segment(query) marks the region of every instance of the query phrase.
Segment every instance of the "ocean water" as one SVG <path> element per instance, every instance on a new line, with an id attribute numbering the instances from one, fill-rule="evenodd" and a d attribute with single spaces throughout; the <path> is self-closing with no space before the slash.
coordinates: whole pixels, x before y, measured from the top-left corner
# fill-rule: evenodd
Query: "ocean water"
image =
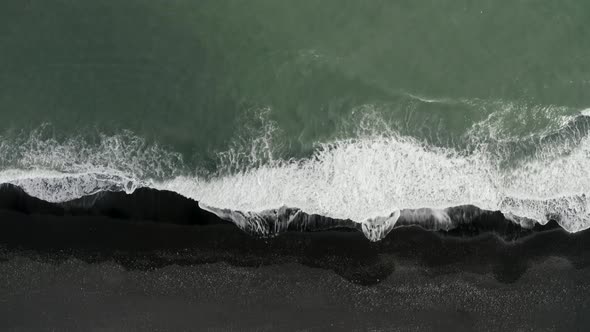
<path id="1" fill-rule="evenodd" d="M 52 202 L 64 202 L 106 190 L 132 192 L 141 186 L 173 191 L 198 201 L 201 207 L 244 227 L 262 218 L 289 219 L 281 207 L 295 208 L 306 213 L 359 222 L 371 240 L 379 240 L 394 226 L 403 210 L 427 208 L 432 218 L 451 223 L 448 208 L 465 205 L 501 212 L 509 219 L 523 226 L 555 220 L 570 233 L 590 228 L 590 27 L 590 3 L 582 1 L 354 1 L 350 0 L 140 1 L 7 0 L 0 3 L 0 182 L 18 185 L 31 195 Z"/>

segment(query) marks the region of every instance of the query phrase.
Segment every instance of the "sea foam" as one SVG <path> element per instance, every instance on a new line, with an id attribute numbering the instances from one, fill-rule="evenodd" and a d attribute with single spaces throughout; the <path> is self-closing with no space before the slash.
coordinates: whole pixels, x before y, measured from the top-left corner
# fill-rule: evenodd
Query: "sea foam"
<path id="1" fill-rule="evenodd" d="M 429 208 L 433 217 L 439 216 L 438 225 L 449 224 L 443 209 L 450 207 L 470 204 L 486 210 L 499 210 L 516 222 L 528 225 L 528 218 L 543 224 L 552 219 L 572 233 L 590 227 L 590 209 L 588 197 L 590 190 L 590 138 L 583 137 L 574 143 L 552 142 L 537 147 L 535 153 L 509 166 L 500 166 L 503 156 L 486 150 L 486 145 L 469 152 L 454 148 L 433 146 L 414 138 L 400 135 L 391 129 L 384 132 L 377 132 L 319 144 L 311 157 L 295 160 L 269 158 L 253 167 L 232 168 L 237 171 L 205 176 L 177 170 L 184 167 L 180 156 L 155 145 L 150 145 L 128 133 L 122 136 L 103 136 L 97 145 L 81 144 L 73 139 L 60 143 L 33 135 L 15 148 L 4 139 L 2 154 L 15 153 L 10 167 L 0 171 L 0 182 L 17 184 L 31 195 L 53 202 L 65 201 L 105 190 L 131 192 L 138 187 L 149 187 L 176 192 L 199 201 L 202 206 L 221 217 L 249 229 L 259 228 L 270 235 L 275 231 L 263 225 L 269 220 L 292 219 L 279 211 L 297 211 L 338 219 L 350 219 L 359 223 L 366 236 L 372 240 L 379 240 L 395 225 L 403 209 Z M 268 147 L 268 142 L 263 136 L 255 141 Z"/>

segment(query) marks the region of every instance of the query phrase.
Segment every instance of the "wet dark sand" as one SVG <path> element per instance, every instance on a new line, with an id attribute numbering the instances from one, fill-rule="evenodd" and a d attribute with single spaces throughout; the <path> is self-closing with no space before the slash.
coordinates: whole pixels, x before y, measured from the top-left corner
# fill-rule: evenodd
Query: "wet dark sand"
<path id="1" fill-rule="evenodd" d="M 228 223 L 193 209 L 191 205 L 173 207 L 165 200 L 135 206 L 129 200 L 116 209 L 111 206 L 89 212 L 64 212 L 55 206 L 5 192 L 0 202 L 0 330 L 269 330 L 336 330 L 539 331 L 587 331 L 590 327 L 590 232 L 568 233 L 558 227 L 548 227 L 507 241 L 493 232 L 466 234 L 427 231 L 418 227 L 395 228 L 383 242 L 371 243 L 357 230 L 343 229 L 315 232 L 288 232 L 273 239 L 255 239 Z M 166 220 L 158 203 L 171 208 L 170 221 Z"/>

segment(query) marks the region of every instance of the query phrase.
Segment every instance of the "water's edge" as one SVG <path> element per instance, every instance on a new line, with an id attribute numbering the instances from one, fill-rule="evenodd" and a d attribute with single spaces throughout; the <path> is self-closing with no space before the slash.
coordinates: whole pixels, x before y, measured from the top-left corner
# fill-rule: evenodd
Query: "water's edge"
<path id="1" fill-rule="evenodd" d="M 140 188 L 131 193 L 119 191 L 105 191 L 60 203 L 52 203 L 29 195 L 20 187 L 10 184 L 0 184 L 0 209 L 33 215 L 109 217 L 120 220 L 143 221 L 184 225 L 203 225 L 222 224 L 229 221 L 246 233 L 255 237 L 266 238 L 274 237 L 287 232 L 315 232 L 335 229 L 361 232 L 372 242 L 385 239 L 393 229 L 412 226 L 450 236 L 471 237 L 488 233 L 492 233 L 507 241 L 514 240 L 540 232 L 556 229 L 562 229 L 554 219 L 543 225 L 530 220 L 506 216 L 499 211 L 484 210 L 472 205 L 457 206 L 444 209 L 405 209 L 393 212 L 389 215 L 370 219 L 360 223 L 347 219 L 337 219 L 315 214 L 309 214 L 297 208 L 286 207 L 258 212 L 245 212 L 211 207 L 174 192 L 149 188 Z"/>

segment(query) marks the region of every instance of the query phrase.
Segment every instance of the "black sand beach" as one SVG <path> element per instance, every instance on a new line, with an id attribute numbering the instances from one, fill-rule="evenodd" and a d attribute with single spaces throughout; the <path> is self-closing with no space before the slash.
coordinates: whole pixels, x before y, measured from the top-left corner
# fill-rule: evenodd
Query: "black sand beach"
<path id="1" fill-rule="evenodd" d="M 63 205 L 47 203 L 28 196 L 15 186 L 3 186 L 0 215 L 0 284 L 2 296 L 0 303 L 0 329 L 11 330 L 194 330 L 374 330 L 382 331 L 433 330 L 513 330 L 582 331 L 590 326 L 590 301 L 586 298 L 590 288 L 590 231 L 569 234 L 554 224 L 520 234 L 512 229 L 513 239 L 507 240 L 508 233 L 490 229 L 474 234 L 429 231 L 417 226 L 396 227 L 383 241 L 370 242 L 358 231 L 345 228 L 312 232 L 289 231 L 277 237 L 265 239 L 252 237 L 228 222 L 222 221 L 169 193 L 143 189 L 131 195 L 120 193 L 104 194 L 93 207 L 64 210 Z"/>

